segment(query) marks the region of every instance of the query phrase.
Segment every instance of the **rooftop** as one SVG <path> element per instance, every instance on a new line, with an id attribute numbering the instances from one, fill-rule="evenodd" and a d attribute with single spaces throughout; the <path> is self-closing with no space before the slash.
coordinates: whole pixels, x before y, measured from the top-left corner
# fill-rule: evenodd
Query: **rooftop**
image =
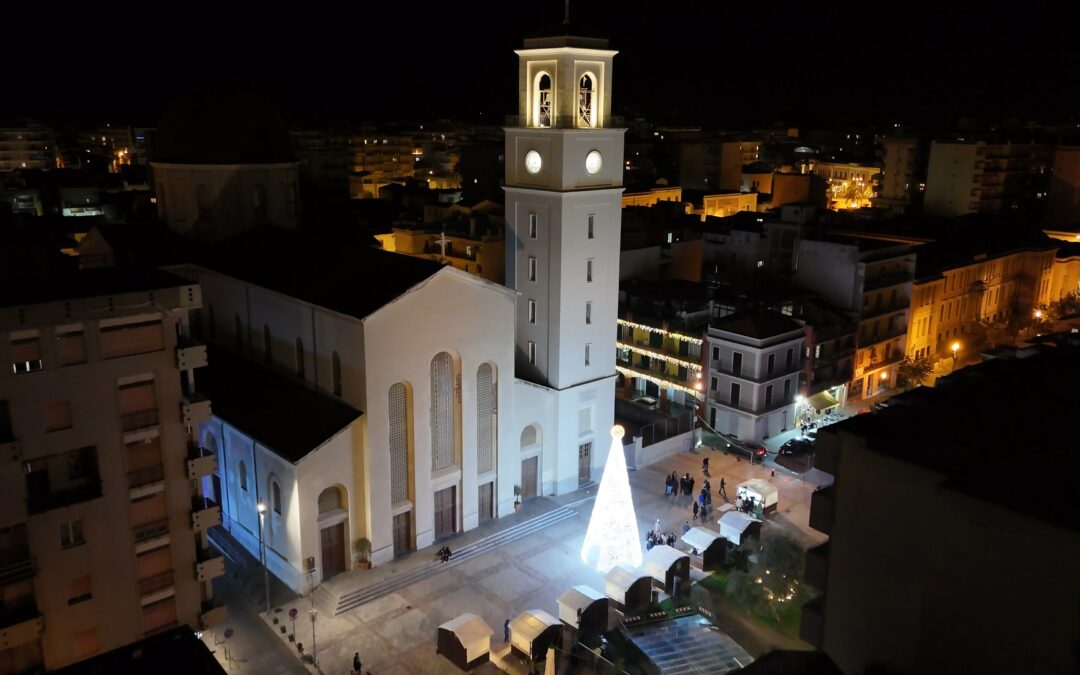
<path id="1" fill-rule="evenodd" d="M 1002 490 L 1001 486 L 1016 480 L 1017 463 L 1037 454 L 1040 465 L 1053 468 L 1053 474 L 1067 480 L 1080 474 L 1080 458 L 1067 430 L 1067 421 L 1075 417 L 1076 373 L 1080 371 L 1080 349 L 1073 340 L 1056 347 L 1046 347 L 1025 358 L 990 360 L 939 379 L 934 388 L 922 387 L 893 398 L 890 407 L 868 415 L 859 415 L 833 426 L 835 430 L 867 438 L 869 449 L 944 475 L 945 487 L 1064 528 L 1080 532 L 1080 516 L 1068 485 L 1046 490 L 1026 490 L 1021 500 L 1014 491 Z M 1033 383 L 1037 383 L 1039 396 L 1031 396 Z"/>
<path id="2" fill-rule="evenodd" d="M 213 247 L 199 260 L 205 267 L 325 308 L 363 319 L 443 268 L 441 263 L 376 249 L 361 241 L 268 227 L 240 234 Z"/>
<path id="3" fill-rule="evenodd" d="M 210 346 L 208 350 L 208 366 L 198 373 L 199 390 L 212 400 L 214 414 L 240 429 L 247 435 L 288 461 L 296 463 L 364 414 L 339 400 L 322 394 L 298 380 L 259 366 L 221 348 Z"/>
<path id="4" fill-rule="evenodd" d="M 790 317 L 776 312 L 762 312 L 753 314 L 741 313 L 733 314 L 711 323 L 709 328 L 757 339 L 765 339 L 791 332 L 803 330 L 803 326 Z"/>

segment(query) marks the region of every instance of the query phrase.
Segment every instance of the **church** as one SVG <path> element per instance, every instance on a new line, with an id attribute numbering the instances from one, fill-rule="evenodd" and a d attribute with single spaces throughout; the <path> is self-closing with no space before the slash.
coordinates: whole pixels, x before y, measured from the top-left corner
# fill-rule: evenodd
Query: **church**
<path id="1" fill-rule="evenodd" d="M 200 443 L 218 457 L 218 470 L 203 487 L 221 505 L 223 526 L 257 558 L 265 544 L 265 565 L 298 593 L 363 561 L 377 565 L 513 512 L 520 502 L 543 495 L 564 494 L 599 479 L 614 415 L 616 329 L 624 131 L 610 115 L 613 56 L 607 41 L 559 33 L 526 39 L 519 55 L 519 115 L 505 130 L 506 286 L 432 262 L 283 228 L 256 228 L 230 237 L 197 263 L 168 268 L 201 284 L 204 305 L 189 328 L 211 345 L 208 370 L 195 384 L 212 402 L 213 417 L 199 428 Z M 182 179 L 180 187 L 169 186 L 168 219 L 201 206 L 176 204 L 182 193 L 197 201 L 199 171 L 183 167 L 172 157 L 170 171 Z M 267 167 L 236 172 L 244 176 L 291 169 L 283 157 L 256 158 Z M 267 197 L 254 186 L 254 204 Z"/>

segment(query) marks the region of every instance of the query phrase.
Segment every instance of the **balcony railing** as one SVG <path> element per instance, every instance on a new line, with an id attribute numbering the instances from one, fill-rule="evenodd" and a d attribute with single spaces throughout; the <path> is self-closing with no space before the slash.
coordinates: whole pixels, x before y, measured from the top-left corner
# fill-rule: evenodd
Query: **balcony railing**
<path id="1" fill-rule="evenodd" d="M 20 582 L 32 578 L 35 574 L 35 568 L 34 561 L 26 551 L 25 556 L 15 562 L 11 562 L 0 567 L 0 587 Z"/>
<path id="2" fill-rule="evenodd" d="M 84 484 L 61 491 L 53 492 L 35 491 L 27 496 L 27 506 L 30 514 L 36 514 L 101 497 L 102 493 L 101 480 L 95 476 L 91 479 L 86 480 Z"/>
<path id="3" fill-rule="evenodd" d="M 140 595 L 144 596 L 174 585 L 174 573 L 172 569 L 167 571 L 157 574 L 138 581 Z"/>
<path id="4" fill-rule="evenodd" d="M 711 373 L 718 373 L 737 378 L 746 381 L 756 383 L 763 383 L 782 378 L 797 373 L 801 370 L 802 364 L 801 359 L 796 361 L 791 368 L 774 369 L 772 374 L 765 373 L 758 377 L 752 376 L 748 368 L 745 367 L 740 369 L 739 373 L 734 372 L 730 367 L 725 367 L 714 362 L 711 368 Z"/>
<path id="5" fill-rule="evenodd" d="M 898 351 L 885 358 L 880 358 L 875 360 L 871 360 L 864 368 L 864 370 L 871 370 L 896 363 L 902 361 L 904 355 Z"/>
<path id="6" fill-rule="evenodd" d="M 782 408 L 793 404 L 793 399 L 785 400 L 781 397 L 778 397 L 767 406 L 763 404 L 761 407 L 755 407 L 746 402 L 742 401 L 736 406 L 727 401 L 716 398 L 708 399 L 713 403 L 731 409 L 740 411 L 755 415 L 762 415 Z"/>
<path id="7" fill-rule="evenodd" d="M 31 601 L 5 607 L 0 612 L 0 644 L 6 650 L 29 642 L 41 635 L 44 629 L 44 623 L 43 618 L 35 603 Z"/>
<path id="8" fill-rule="evenodd" d="M 584 129 L 593 127 L 578 127 L 578 115 L 550 115 L 551 124 L 540 127 L 536 127 L 532 122 L 532 116 L 508 115 L 505 118 L 505 126 L 513 128 L 547 128 L 570 129 L 579 128 Z M 624 118 L 617 116 L 607 116 L 594 128 L 624 128 Z"/>
<path id="9" fill-rule="evenodd" d="M 143 524 L 133 527 L 134 539 L 137 544 L 146 541 L 168 534 L 169 530 L 169 521 L 167 518 Z"/>
<path id="10" fill-rule="evenodd" d="M 128 472 L 128 488 L 132 489 L 163 481 L 164 477 L 164 467 L 161 465 L 154 466 L 135 470 Z"/>
<path id="11" fill-rule="evenodd" d="M 120 415 L 122 429 L 125 431 L 131 431 L 156 426 L 159 421 L 159 413 L 156 408 L 147 410 L 123 414 Z"/>

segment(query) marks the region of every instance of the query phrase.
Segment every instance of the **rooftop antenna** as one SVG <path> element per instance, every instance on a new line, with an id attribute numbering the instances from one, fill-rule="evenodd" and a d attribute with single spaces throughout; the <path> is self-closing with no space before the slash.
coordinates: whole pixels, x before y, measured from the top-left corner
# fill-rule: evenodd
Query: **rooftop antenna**
<path id="1" fill-rule="evenodd" d="M 569 15 L 570 7 L 570 0 L 565 0 L 564 8 L 564 18 L 563 23 L 568 26 L 570 21 Z"/>

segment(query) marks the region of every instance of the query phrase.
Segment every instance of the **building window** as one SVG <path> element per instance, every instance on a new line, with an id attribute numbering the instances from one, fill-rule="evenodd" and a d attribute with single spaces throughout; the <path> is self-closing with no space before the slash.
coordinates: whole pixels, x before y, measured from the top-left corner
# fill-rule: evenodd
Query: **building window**
<path id="1" fill-rule="evenodd" d="M 718 380 L 716 377 L 712 377 L 711 380 L 711 390 L 713 391 L 717 391 L 718 387 Z"/>
<path id="2" fill-rule="evenodd" d="M 408 391 L 405 384 L 399 382 L 390 387 L 388 396 L 389 428 L 390 478 L 391 504 L 408 500 L 409 468 L 409 455 L 408 436 L 409 426 Z"/>
<path id="3" fill-rule="evenodd" d="M 430 419 L 432 448 L 432 472 L 452 466 L 456 459 L 456 422 L 457 418 L 456 397 L 458 389 L 455 385 L 455 365 L 452 356 L 446 352 L 440 352 L 431 360 L 430 373 L 431 415 Z"/>
<path id="4" fill-rule="evenodd" d="M 586 262 L 586 279 L 587 283 L 593 283 L 593 259 L 588 259 Z"/>
<path id="5" fill-rule="evenodd" d="M 584 363 L 585 366 L 590 366 L 591 360 L 591 344 L 585 344 Z"/>
<path id="6" fill-rule="evenodd" d="M 70 406 L 70 402 L 66 401 L 47 402 L 43 408 L 43 412 L 45 431 L 50 432 L 68 429 L 72 428 L 72 418 Z"/>
<path id="7" fill-rule="evenodd" d="M 536 343 L 530 340 L 527 344 L 528 354 L 528 362 L 531 366 L 536 364 Z"/>
<path id="8" fill-rule="evenodd" d="M 720 352 L 719 347 L 714 346 L 712 349 L 712 360 L 717 363 L 720 359 Z"/>
<path id="9" fill-rule="evenodd" d="M 241 490 L 246 491 L 248 490 L 248 479 L 246 469 L 246 464 L 242 459 L 239 463 L 238 470 L 239 482 Z"/>
<path id="10" fill-rule="evenodd" d="M 821 356 L 822 349 L 822 345 L 820 344 L 816 344 L 814 350 L 814 357 L 816 358 L 820 358 Z"/>
<path id="11" fill-rule="evenodd" d="M 301 379 L 305 379 L 305 362 L 303 342 L 298 336 L 295 341 L 295 363 L 296 375 Z"/>
<path id="12" fill-rule="evenodd" d="M 595 238 L 594 223 L 595 225 L 595 215 L 589 215 L 587 221 L 587 238 L 591 240 Z"/>
<path id="13" fill-rule="evenodd" d="M 85 544 L 85 540 L 83 530 L 83 522 L 80 518 L 72 521 L 61 523 L 59 527 L 60 535 L 60 544 L 62 549 L 67 549 Z"/>
<path id="14" fill-rule="evenodd" d="M 741 375 L 742 354 L 738 352 L 733 352 L 732 357 L 732 374 L 737 376 Z"/>
<path id="15" fill-rule="evenodd" d="M 92 588 L 90 575 L 83 575 L 72 580 L 69 584 L 67 604 L 70 606 L 78 604 L 86 601 L 92 599 Z"/>
<path id="16" fill-rule="evenodd" d="M 36 514 L 98 498 L 102 494 L 96 447 L 88 446 L 82 448 L 25 462 L 24 466 L 27 506 L 30 514 Z"/>
<path id="17" fill-rule="evenodd" d="M 530 257 L 528 261 L 528 280 L 531 282 L 535 282 L 537 279 L 537 259 L 534 257 Z"/>
<path id="18" fill-rule="evenodd" d="M 767 376 L 771 376 L 774 370 L 775 354 L 769 354 L 767 358 Z"/>
<path id="19" fill-rule="evenodd" d="M 538 235 L 537 213 L 528 213 L 528 235 L 530 239 L 537 239 Z"/>
<path id="20" fill-rule="evenodd" d="M 75 331 L 57 334 L 57 353 L 59 364 L 63 366 L 82 364 L 87 362 L 87 356 L 84 335 L 82 330 Z"/>
<path id="21" fill-rule="evenodd" d="M 494 380 L 494 370 L 491 364 L 485 362 L 478 367 L 476 378 L 477 394 L 477 473 L 481 474 L 495 470 L 496 445 L 495 432 L 496 396 L 496 388 Z"/>
<path id="22" fill-rule="evenodd" d="M 784 400 L 787 404 L 791 402 L 791 379 L 784 380 Z"/>
<path id="23" fill-rule="evenodd" d="M 264 323 L 263 332 L 264 361 L 267 365 L 272 364 L 272 345 L 271 332 L 268 325 Z"/>
<path id="24" fill-rule="evenodd" d="M 765 408 L 767 409 L 771 406 L 773 393 L 773 385 L 767 385 L 765 392 Z"/>
<path id="25" fill-rule="evenodd" d="M 733 407 L 738 407 L 740 402 L 740 394 L 741 392 L 740 385 L 736 383 L 732 383 L 730 386 L 730 405 Z"/>
<path id="26" fill-rule="evenodd" d="M 759 270 L 760 269 L 764 268 L 765 264 L 765 260 L 759 260 L 756 262 L 756 266 Z"/>
<path id="27" fill-rule="evenodd" d="M 533 300 L 528 300 L 528 320 L 530 324 L 536 324 L 536 302 Z"/>
<path id="28" fill-rule="evenodd" d="M 17 374 L 37 371 L 42 369 L 43 365 L 39 337 L 35 336 L 23 339 L 12 340 L 10 344 L 10 357 L 13 373 Z"/>
<path id="29" fill-rule="evenodd" d="M 585 325 L 592 325 L 592 310 L 591 312 L 592 305 L 592 301 L 585 302 Z"/>
<path id="30" fill-rule="evenodd" d="M 332 388 L 335 395 L 340 397 L 342 394 L 342 378 L 340 358 L 338 352 L 334 351 L 332 354 L 331 364 L 332 368 Z"/>
<path id="31" fill-rule="evenodd" d="M 282 514 L 280 484 L 276 481 L 271 481 L 271 500 L 273 511 L 280 516 Z"/>

